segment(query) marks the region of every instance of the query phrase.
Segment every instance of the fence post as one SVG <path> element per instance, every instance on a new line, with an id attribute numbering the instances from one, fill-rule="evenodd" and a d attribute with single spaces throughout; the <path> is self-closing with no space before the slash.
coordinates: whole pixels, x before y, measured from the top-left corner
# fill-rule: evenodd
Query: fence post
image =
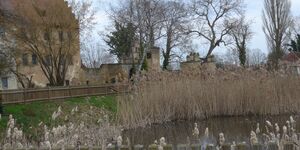
<path id="1" fill-rule="evenodd" d="M 23 102 L 26 103 L 26 88 L 24 88 L 23 91 Z"/>
<path id="2" fill-rule="evenodd" d="M 121 84 L 119 83 L 117 83 L 117 90 L 116 94 L 117 96 L 120 92 L 121 94 L 120 89 Z"/>
<path id="3" fill-rule="evenodd" d="M 48 86 L 48 99 L 50 102 L 50 86 Z"/>
<path id="4" fill-rule="evenodd" d="M 71 88 L 72 87 L 68 86 L 69 93 L 69 97 L 72 98 Z"/>
<path id="5" fill-rule="evenodd" d="M 87 80 L 86 83 L 87 91 L 86 95 L 89 95 L 90 92 L 89 87 L 89 80 Z"/>
<path id="6" fill-rule="evenodd" d="M 109 87 L 108 86 L 104 86 L 105 88 L 105 96 L 109 95 L 108 94 L 108 91 Z"/>

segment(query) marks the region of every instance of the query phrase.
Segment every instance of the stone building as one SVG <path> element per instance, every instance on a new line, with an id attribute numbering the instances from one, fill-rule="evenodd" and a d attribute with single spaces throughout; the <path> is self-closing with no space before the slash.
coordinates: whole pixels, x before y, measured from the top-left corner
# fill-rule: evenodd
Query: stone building
<path id="1" fill-rule="evenodd" d="M 16 43 L 16 48 L 17 46 L 20 52 L 15 56 L 17 57 L 14 61 L 15 66 L 14 67 L 15 71 L 25 76 L 26 78 L 31 79 L 31 82 L 37 87 L 45 87 L 49 82 L 41 68 L 39 64 L 37 55 L 32 53 L 28 51 L 24 48 L 26 46 Z M 66 78 L 65 80 L 66 84 L 73 84 L 75 80 L 81 71 L 80 45 L 79 34 L 77 35 L 71 44 L 72 54 L 69 59 L 71 63 L 68 66 L 68 70 L 66 74 Z M 31 5 L 32 0 L 0 0 L 0 9 L 6 11 L 14 13 L 18 11 L 18 7 L 22 6 L 23 7 L 29 10 L 34 10 L 32 3 Z M 20 83 L 15 75 L 11 73 L 8 73 L 0 75 L 1 80 L 0 81 L 0 89 L 14 89 L 23 87 L 20 84 Z M 42 8 L 43 8 L 49 5 L 48 2 L 55 2 L 61 5 L 66 12 L 71 13 L 67 15 L 70 16 L 70 20 L 74 21 L 79 27 L 78 22 L 72 12 L 72 10 L 64 0 L 36 0 L 36 4 Z M 64 38 L 66 36 L 70 36 L 66 32 L 64 34 L 60 34 L 65 32 L 63 31 L 58 33 L 52 36 L 57 36 L 57 40 Z M 46 37 L 41 34 L 41 39 Z M 77 26 L 77 32 L 79 33 L 79 29 Z M 47 53 L 49 52 L 44 52 Z"/>

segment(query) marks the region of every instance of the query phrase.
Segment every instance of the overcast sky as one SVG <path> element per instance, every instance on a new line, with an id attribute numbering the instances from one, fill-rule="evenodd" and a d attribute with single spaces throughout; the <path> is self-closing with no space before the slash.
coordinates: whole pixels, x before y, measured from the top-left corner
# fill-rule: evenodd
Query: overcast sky
<path id="1" fill-rule="evenodd" d="M 264 34 L 262 30 L 262 18 L 263 0 L 244 0 L 246 5 L 246 16 L 248 19 L 253 21 L 252 28 L 254 35 L 249 45 L 250 49 L 256 49 L 256 48 L 260 49 L 265 52 L 268 52 L 265 38 Z M 110 21 L 106 12 L 109 8 L 109 4 L 112 3 L 117 3 L 123 0 L 92 0 L 94 3 L 94 5 L 97 10 L 96 18 L 97 22 L 97 26 L 95 28 L 93 33 L 96 35 L 96 33 L 100 32 L 101 33 L 106 33 L 107 31 L 112 29 L 112 26 L 110 26 Z M 292 4 L 292 12 L 293 16 L 300 16 L 300 0 L 291 0 Z"/>

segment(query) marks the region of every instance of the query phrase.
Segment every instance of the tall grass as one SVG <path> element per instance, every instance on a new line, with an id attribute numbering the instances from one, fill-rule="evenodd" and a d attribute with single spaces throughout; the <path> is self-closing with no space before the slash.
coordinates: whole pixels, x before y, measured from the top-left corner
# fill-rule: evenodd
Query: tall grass
<path id="1" fill-rule="evenodd" d="M 120 97 L 119 103 L 118 118 L 121 124 L 128 128 L 155 123 L 160 123 L 173 120 L 188 120 L 201 119 L 219 116 L 265 115 L 275 115 L 300 112 L 300 78 L 296 76 L 288 75 L 277 73 L 271 73 L 264 70 L 242 70 L 230 71 L 217 70 L 214 74 L 200 71 L 192 71 L 177 73 L 172 73 L 166 72 L 150 74 L 144 76 L 140 84 L 135 89 L 135 93 L 126 97 Z"/>

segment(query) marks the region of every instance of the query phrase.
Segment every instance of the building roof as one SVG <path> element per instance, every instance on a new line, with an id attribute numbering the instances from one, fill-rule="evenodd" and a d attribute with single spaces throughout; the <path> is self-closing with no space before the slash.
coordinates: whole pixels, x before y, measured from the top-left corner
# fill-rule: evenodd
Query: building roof
<path id="1" fill-rule="evenodd" d="M 289 54 L 285 55 L 285 57 L 284 55 L 282 59 L 283 61 L 292 62 L 296 62 L 300 60 L 300 52 L 289 52 Z"/>

